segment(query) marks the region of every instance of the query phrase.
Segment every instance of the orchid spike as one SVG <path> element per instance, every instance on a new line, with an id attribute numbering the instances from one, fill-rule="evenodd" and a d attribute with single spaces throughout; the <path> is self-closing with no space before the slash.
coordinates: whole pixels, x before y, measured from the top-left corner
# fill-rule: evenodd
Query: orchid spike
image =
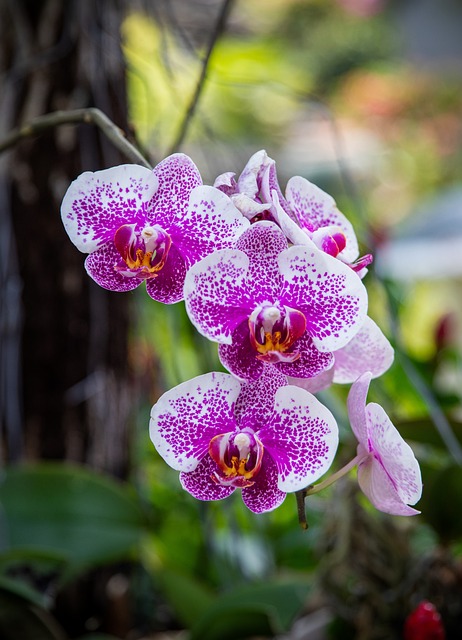
<path id="1" fill-rule="evenodd" d="M 183 298 L 183 286 L 186 273 L 190 266 L 215 250 L 232 246 L 240 234 L 248 227 L 249 223 L 222 192 L 209 186 L 204 186 L 197 168 L 191 159 L 183 154 L 174 154 L 165 159 L 151 171 L 138 165 L 123 165 L 100 171 L 83 173 L 69 187 L 62 202 L 61 213 L 65 228 L 71 240 L 80 251 L 89 254 L 85 262 L 86 271 L 100 286 L 113 291 L 131 291 L 145 281 L 148 294 L 156 300 L 166 303 L 175 303 Z"/>
<path id="2" fill-rule="evenodd" d="M 241 236 L 233 250 L 217 251 L 192 267 L 185 280 L 185 302 L 189 317 L 198 330 L 208 338 L 219 343 L 219 355 L 224 366 L 241 380 L 257 379 L 261 374 L 265 363 L 272 364 L 286 375 L 298 378 L 309 378 L 331 367 L 333 362 L 332 352 L 346 345 L 360 329 L 367 314 L 367 292 L 360 280 L 349 268 L 314 247 L 288 247 L 284 234 L 273 222 L 259 222 L 254 224 Z"/>
<path id="3" fill-rule="evenodd" d="M 285 377 L 268 365 L 258 382 L 242 383 L 227 373 L 209 373 L 190 380 L 165 393 L 151 409 L 150 436 L 158 452 L 171 467 L 179 471 L 182 487 L 199 500 L 219 500 L 227 497 L 237 489 L 241 489 L 243 501 L 250 510 L 257 513 L 273 510 L 283 502 L 287 493 L 299 490 L 317 480 L 330 467 L 338 445 L 338 430 L 334 417 L 315 397 L 300 388 L 287 385 Z"/>
<path id="4" fill-rule="evenodd" d="M 413 505 L 421 498 L 422 484 L 420 468 L 411 448 L 403 439 L 381 406 L 374 403 L 365 404 L 371 378 L 370 372 L 364 374 L 352 385 L 347 401 L 349 417 L 352 429 L 359 443 L 357 451 L 360 460 L 358 464 L 358 480 L 361 490 L 378 510 L 395 515 L 415 515 L 421 512 L 407 505 Z"/>

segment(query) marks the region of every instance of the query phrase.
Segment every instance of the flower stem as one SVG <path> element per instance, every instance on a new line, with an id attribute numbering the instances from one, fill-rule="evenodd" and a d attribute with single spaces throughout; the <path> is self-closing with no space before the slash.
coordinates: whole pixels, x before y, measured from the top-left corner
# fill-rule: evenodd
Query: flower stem
<path id="1" fill-rule="evenodd" d="M 305 490 L 305 496 L 312 495 L 319 492 L 323 490 L 332 484 L 345 475 L 353 468 L 357 465 L 369 455 L 369 453 L 364 454 L 360 454 L 356 456 L 349 462 L 343 467 L 323 481 L 317 484 L 308 486 Z"/>

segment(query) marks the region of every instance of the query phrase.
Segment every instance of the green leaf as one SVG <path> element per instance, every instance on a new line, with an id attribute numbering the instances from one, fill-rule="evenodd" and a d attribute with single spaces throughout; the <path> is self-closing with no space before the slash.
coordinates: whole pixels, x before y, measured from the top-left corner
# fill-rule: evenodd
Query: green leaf
<path id="1" fill-rule="evenodd" d="M 218 598 L 215 603 L 197 622 L 191 630 L 191 640 L 220 640 L 249 638 L 256 635 L 272 637 L 276 634 L 287 632 L 305 603 L 309 588 L 306 584 L 294 583 L 275 583 L 266 585 L 255 585 L 238 588 Z"/>
<path id="2" fill-rule="evenodd" d="M 111 480 L 81 467 L 50 463 L 6 469 L 0 488 L 0 500 L 2 504 L 7 544 L 6 557 L 13 551 L 35 554 L 49 554 L 67 562 L 70 573 L 92 566 L 132 556 L 144 528 L 144 517 L 137 499 L 126 487 Z"/>
<path id="3" fill-rule="evenodd" d="M 188 628 L 192 626 L 198 618 L 204 614 L 213 604 L 215 600 L 215 596 L 203 584 L 191 577 L 172 570 L 163 570 L 156 575 L 157 584 L 163 592 L 166 598 L 174 610 L 176 615 L 181 623 Z"/>
<path id="4" fill-rule="evenodd" d="M 7 588 L 5 584 L 0 587 L 0 639 L 5 640 L 65 640 L 66 636 L 55 620 L 48 612 L 32 603 L 28 598 L 24 598 L 14 591 Z"/>

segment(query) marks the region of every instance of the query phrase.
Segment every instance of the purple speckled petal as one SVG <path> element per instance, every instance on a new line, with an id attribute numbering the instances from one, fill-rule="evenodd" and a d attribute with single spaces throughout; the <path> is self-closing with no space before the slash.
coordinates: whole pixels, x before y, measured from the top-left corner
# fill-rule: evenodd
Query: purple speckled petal
<path id="1" fill-rule="evenodd" d="M 255 513 L 261 513 L 273 510 L 282 504 L 287 494 L 280 490 L 277 485 L 278 479 L 278 470 L 276 464 L 268 453 L 265 453 L 263 459 L 262 466 L 258 474 L 255 478 L 255 482 L 252 486 L 242 489 L 242 498 L 244 503 L 249 509 Z"/>
<path id="2" fill-rule="evenodd" d="M 159 188 L 149 203 L 148 214 L 148 221 L 152 224 L 158 224 L 168 231 L 184 217 L 188 209 L 190 195 L 193 189 L 202 184 L 201 176 L 194 162 L 186 155 L 182 153 L 177 153 L 167 157 L 154 168 L 153 173 L 158 180 Z"/>
<path id="3" fill-rule="evenodd" d="M 165 304 L 172 304 L 178 302 L 183 299 L 183 292 L 187 269 L 185 262 L 182 256 L 178 251 L 175 245 L 171 245 L 166 263 L 162 269 L 160 270 L 155 278 L 151 278 L 146 281 L 146 286 L 147 292 L 151 298 Z"/>
<path id="4" fill-rule="evenodd" d="M 238 324 L 249 317 L 254 307 L 253 301 L 249 299 L 246 279 L 249 265 L 248 257 L 241 251 L 228 249 L 215 252 L 191 267 L 186 276 L 184 290 L 186 309 L 190 319 L 198 331 L 210 339 L 222 343 L 230 344 L 232 340 L 232 333 Z"/>
<path id="5" fill-rule="evenodd" d="M 180 473 L 180 481 L 184 489 L 197 499 L 204 501 L 217 500 L 223 499 L 232 494 L 236 490 L 232 485 L 225 486 L 215 483 L 212 476 L 218 467 L 208 454 L 199 462 L 195 470 L 187 473 L 184 472 Z"/>
<path id="6" fill-rule="evenodd" d="M 256 306 L 266 301 L 275 302 L 279 295 L 283 281 L 278 266 L 277 259 L 280 253 L 287 248 L 287 241 L 284 235 L 275 223 L 267 221 L 262 221 L 254 224 L 241 236 L 236 244 L 236 248 L 244 252 L 249 257 L 249 269 L 246 286 Z"/>
<path id="7" fill-rule="evenodd" d="M 358 441 L 367 451 L 368 450 L 368 430 L 366 418 L 366 401 L 370 383 L 372 376 L 370 372 L 366 372 L 353 384 L 349 392 L 347 402 L 347 406 L 350 423 L 352 430 Z"/>
<path id="8" fill-rule="evenodd" d="M 348 343 L 363 325 L 367 312 L 367 291 L 359 278 L 353 271 L 338 260 L 318 250 L 300 246 L 293 246 L 279 254 L 279 266 L 287 282 L 283 303 L 303 312 L 307 321 L 307 332 L 313 339 L 315 346 L 322 351 L 336 351 Z"/>
<path id="9" fill-rule="evenodd" d="M 194 470 L 199 462 L 207 453 L 211 439 L 217 435 L 233 431 L 236 425 L 233 413 L 234 405 L 241 387 L 240 383 L 230 375 L 223 373 L 208 373 L 181 384 L 167 392 L 161 397 L 151 410 L 150 433 L 151 440 L 159 453 L 172 468 L 186 472 Z"/>
<path id="10" fill-rule="evenodd" d="M 394 356 L 394 350 L 389 342 L 375 322 L 371 318 L 367 317 L 361 329 L 346 346 L 334 353 L 335 362 L 333 383 L 352 383 L 361 375 L 367 371 L 371 372 L 373 378 L 380 376 L 391 366 Z"/>
<path id="11" fill-rule="evenodd" d="M 330 467 L 338 446 L 338 429 L 335 419 L 328 409 L 312 395 L 303 389 L 289 385 L 277 390 L 275 398 L 275 408 L 273 419 L 257 433 L 264 446 L 276 462 L 278 469 L 278 486 L 281 491 L 291 492 L 299 490 L 319 479 Z"/>
<path id="12" fill-rule="evenodd" d="M 317 393 L 330 387 L 333 381 L 334 371 L 334 367 L 332 367 L 311 378 L 302 378 L 288 377 L 288 383 L 292 385 L 298 386 L 313 394 Z"/>
<path id="13" fill-rule="evenodd" d="M 383 467 L 372 456 L 360 464 L 358 468 L 358 483 L 362 491 L 376 508 L 381 511 L 393 515 L 400 515 L 407 516 L 418 515 L 420 512 L 404 503 L 397 491 L 394 484 Z"/>
<path id="14" fill-rule="evenodd" d="M 110 242 L 88 255 L 85 261 L 85 267 L 90 277 L 102 287 L 109 290 L 120 292 L 131 291 L 139 286 L 143 280 L 135 276 L 131 277 L 124 276 L 114 269 L 114 265 L 119 263 L 121 259 L 120 255 L 113 242 Z"/>
<path id="15" fill-rule="evenodd" d="M 294 343 L 290 351 L 297 352 L 300 354 L 298 359 L 292 362 L 274 364 L 281 372 L 288 376 L 299 378 L 311 378 L 332 367 L 334 360 L 333 354 L 329 352 L 322 352 L 317 349 L 313 342 L 312 338 L 306 333 Z"/>
<path id="16" fill-rule="evenodd" d="M 80 251 L 89 254 L 112 239 L 119 226 L 130 223 L 144 223 L 146 219 L 146 207 L 158 189 L 158 180 L 152 171 L 139 165 L 122 165 L 100 171 L 83 173 L 70 185 L 62 201 L 61 210 L 62 221 L 71 240 Z"/>
<path id="17" fill-rule="evenodd" d="M 240 392 L 236 402 L 234 411 L 237 423 L 241 429 L 248 426 L 256 430 L 264 426 L 271 420 L 274 410 L 274 400 L 276 391 L 281 387 L 287 385 L 287 377 L 278 371 L 273 365 L 260 363 L 262 366 L 261 375 L 258 380 L 246 383 L 242 383 Z"/>
<path id="18" fill-rule="evenodd" d="M 233 204 L 230 198 L 220 191 L 210 186 L 198 186 L 191 193 L 188 208 L 186 214 L 179 217 L 169 231 L 173 241 L 187 260 L 190 266 L 215 251 L 233 247 L 241 234 L 249 227 L 250 223 Z"/>
<path id="19" fill-rule="evenodd" d="M 220 344 L 218 350 L 220 360 L 224 367 L 228 369 L 232 374 L 241 380 L 256 380 L 262 375 L 265 364 L 256 357 L 256 353 L 250 342 L 248 321 L 245 320 L 236 327 L 232 333 L 232 344 Z"/>
<path id="20" fill-rule="evenodd" d="M 422 483 L 419 465 L 410 446 L 406 443 L 381 406 L 375 403 L 369 403 L 366 407 L 366 418 L 368 426 L 369 446 L 375 454 L 377 464 L 381 464 L 394 484 L 397 494 L 404 503 L 413 505 L 420 499 L 422 492 Z"/>
<path id="21" fill-rule="evenodd" d="M 315 185 L 300 176 L 295 176 L 288 181 L 286 192 L 286 198 L 292 210 L 296 213 L 301 226 L 313 231 L 321 227 L 335 225 L 340 227 L 346 236 L 346 247 L 338 256 L 349 262 L 353 262 L 359 255 L 357 239 L 352 226 L 348 220 L 337 208 L 334 199 Z"/>

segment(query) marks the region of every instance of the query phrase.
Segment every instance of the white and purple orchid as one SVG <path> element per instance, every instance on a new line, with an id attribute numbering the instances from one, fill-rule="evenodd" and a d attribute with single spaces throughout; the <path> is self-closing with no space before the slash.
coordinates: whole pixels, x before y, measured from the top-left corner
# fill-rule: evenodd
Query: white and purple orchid
<path id="1" fill-rule="evenodd" d="M 152 170 L 136 165 L 123 165 L 100 171 L 83 173 L 71 184 L 64 197 L 61 209 L 63 223 L 70 238 L 79 250 L 89 254 L 85 262 L 86 271 L 100 286 L 113 291 L 131 291 L 145 280 L 148 294 L 155 300 L 170 304 L 182 300 L 184 279 L 189 266 L 216 250 L 232 246 L 240 234 L 248 227 L 249 223 L 222 192 L 212 187 L 203 185 L 198 169 L 190 158 L 183 154 L 174 154 L 165 159 Z"/>
<path id="2" fill-rule="evenodd" d="M 209 373 L 190 380 L 165 393 L 151 410 L 150 436 L 158 452 L 171 467 L 179 471 L 182 487 L 199 500 L 219 500 L 227 497 L 237 489 L 242 489 L 242 500 L 250 510 L 257 513 L 273 510 L 283 502 L 287 493 L 300 490 L 320 478 L 330 467 L 338 446 L 338 429 L 334 417 L 315 397 L 302 389 L 286 384 L 286 378 L 268 365 L 258 382 L 242 383 L 227 373 Z"/>
<path id="3" fill-rule="evenodd" d="M 362 277 L 367 273 L 367 267 L 372 261 L 372 256 L 367 254 L 359 258 L 358 243 L 352 225 L 344 215 L 339 211 L 333 198 L 311 182 L 300 176 L 293 177 L 288 181 L 284 198 L 277 177 L 275 161 L 269 157 L 262 149 L 251 157 L 237 181 L 230 172 L 218 176 L 215 182 L 215 186 L 230 196 L 236 206 L 245 216 L 254 221 L 264 218 L 275 221 L 282 229 L 291 244 L 310 246 L 313 242 L 317 248 L 347 264 Z"/>
<path id="4" fill-rule="evenodd" d="M 415 515 L 420 512 L 411 507 L 420 499 L 422 491 L 422 483 L 419 465 L 410 446 L 403 439 L 381 406 L 375 403 L 365 404 L 371 378 L 371 373 L 365 373 L 352 385 L 347 402 L 351 427 L 358 441 L 357 455 L 358 461 L 358 480 L 361 490 L 378 510 L 395 515 Z"/>
<path id="5" fill-rule="evenodd" d="M 219 353 L 222 363 L 237 377 L 244 380 L 257 379 L 261 374 L 265 363 L 273 364 L 285 374 L 297 378 L 310 378 L 331 367 L 333 363 L 332 353 L 346 345 L 361 328 L 367 314 L 367 293 L 361 281 L 351 269 L 312 246 L 288 246 L 283 232 L 272 222 L 264 221 L 253 224 L 238 240 L 235 249 L 217 251 L 192 267 L 185 280 L 185 304 L 191 321 L 202 334 L 220 344 Z"/>

